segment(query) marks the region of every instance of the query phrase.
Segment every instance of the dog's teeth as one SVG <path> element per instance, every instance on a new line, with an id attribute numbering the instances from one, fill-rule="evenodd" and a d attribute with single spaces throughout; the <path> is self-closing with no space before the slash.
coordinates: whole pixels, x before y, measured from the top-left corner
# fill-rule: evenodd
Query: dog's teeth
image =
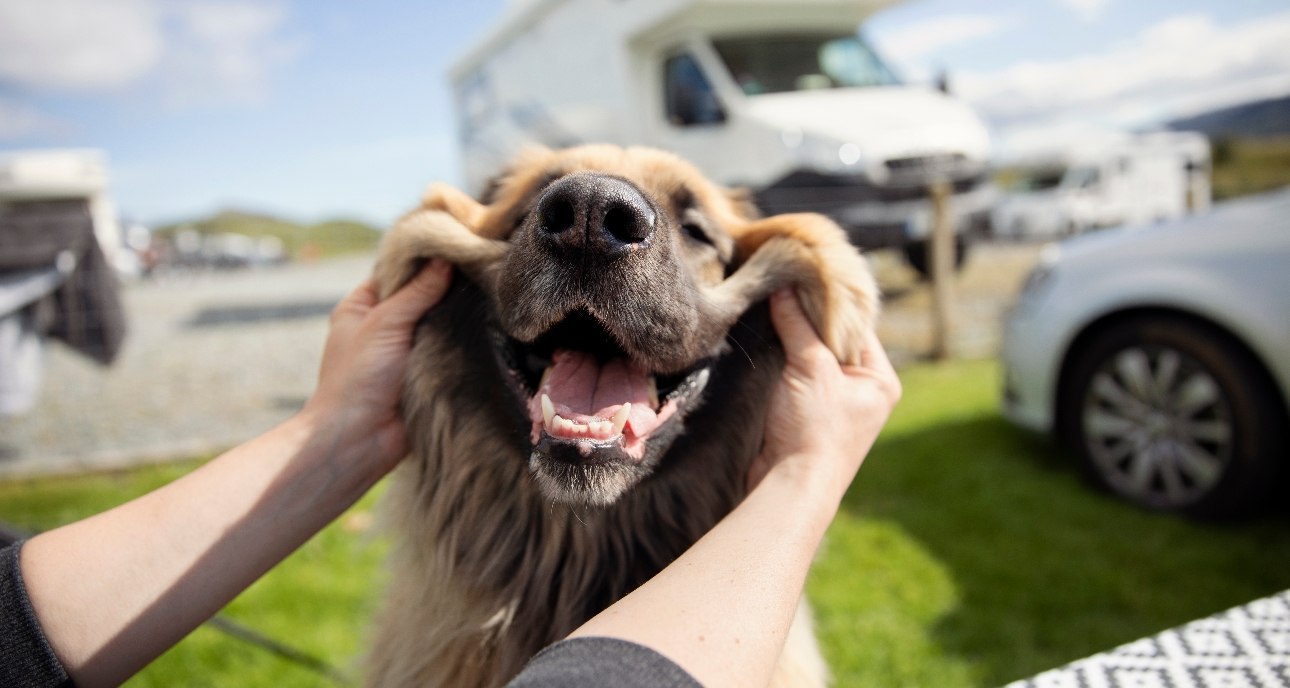
<path id="1" fill-rule="evenodd" d="M 549 366 L 545 368 L 545 369 L 541 377 L 539 385 L 539 389 L 542 389 L 546 384 L 550 376 L 554 366 Z"/>
<path id="2" fill-rule="evenodd" d="M 656 381 L 654 377 L 650 376 L 648 379 L 648 386 L 647 390 L 648 394 L 648 400 L 652 408 L 656 410 L 659 406 L 659 399 Z"/>
<path id="3" fill-rule="evenodd" d="M 623 404 L 620 408 L 614 415 L 612 419 L 612 429 L 614 435 L 620 434 L 623 430 L 631 411 L 631 402 Z"/>
<path id="4" fill-rule="evenodd" d="M 599 419 L 589 420 L 585 423 L 580 423 L 573 420 L 564 418 L 554 412 L 554 407 L 548 395 L 542 394 L 541 401 L 545 427 L 549 433 L 555 434 L 588 436 L 600 439 L 609 439 L 622 433 L 630 414 L 632 405 L 628 403 L 623 404 L 610 420 Z"/>

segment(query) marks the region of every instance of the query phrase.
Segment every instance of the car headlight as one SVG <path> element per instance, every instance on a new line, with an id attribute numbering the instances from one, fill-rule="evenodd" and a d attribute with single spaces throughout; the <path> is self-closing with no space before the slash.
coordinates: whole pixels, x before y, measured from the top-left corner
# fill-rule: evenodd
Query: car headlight
<path id="1" fill-rule="evenodd" d="M 869 173 L 870 160 L 861 146 L 853 142 L 839 141 L 831 138 L 814 135 L 795 128 L 782 130 L 780 138 L 782 142 L 802 164 L 810 168 L 843 173 Z"/>
<path id="2" fill-rule="evenodd" d="M 1060 256 L 1060 247 L 1056 244 L 1050 244 L 1041 251 L 1038 264 L 1030 271 L 1023 283 L 1011 313 L 1013 317 L 1033 312 L 1039 308 L 1050 291 L 1055 280 L 1055 276 Z"/>

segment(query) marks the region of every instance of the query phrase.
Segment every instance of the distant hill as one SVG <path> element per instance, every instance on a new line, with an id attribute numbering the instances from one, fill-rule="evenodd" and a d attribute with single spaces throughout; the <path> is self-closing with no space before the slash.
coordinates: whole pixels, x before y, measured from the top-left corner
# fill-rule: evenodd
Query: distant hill
<path id="1" fill-rule="evenodd" d="M 263 214 L 233 210 L 226 210 L 204 219 L 167 225 L 154 229 L 155 234 L 167 235 L 183 229 L 192 229 L 202 234 L 234 233 L 252 237 L 273 236 L 281 240 L 292 257 L 322 257 L 370 251 L 376 247 L 382 235 L 380 231 L 362 222 L 341 219 L 306 225 Z"/>
<path id="2" fill-rule="evenodd" d="M 1167 124 L 1170 129 L 1198 131 L 1212 137 L 1260 137 L 1290 134 L 1290 94 L 1283 97 L 1253 102 L 1172 121 Z"/>

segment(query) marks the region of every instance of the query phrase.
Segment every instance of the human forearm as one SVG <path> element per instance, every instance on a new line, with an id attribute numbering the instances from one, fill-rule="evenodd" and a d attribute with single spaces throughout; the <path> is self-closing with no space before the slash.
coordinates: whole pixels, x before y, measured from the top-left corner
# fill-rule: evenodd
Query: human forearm
<path id="1" fill-rule="evenodd" d="M 377 479 L 381 472 L 362 460 L 363 442 L 338 442 L 336 428 L 304 413 L 215 459 L 174 483 L 105 513 L 38 536 L 24 545 L 21 562 L 28 591 L 47 638 L 79 686 L 110 685 L 121 682 L 196 627 L 347 507 Z"/>
<path id="2" fill-rule="evenodd" d="M 772 471 L 737 508 L 665 570 L 574 632 L 573 636 L 611 636 L 646 645 L 672 659 L 706 687 L 765 685 L 773 672 L 801 594 L 810 563 L 837 508 L 837 488 L 820 480 L 786 471 Z"/>
<path id="3" fill-rule="evenodd" d="M 574 636 L 607 635 L 643 644 L 663 653 L 708 687 L 766 685 L 781 654 L 812 558 L 847 489 L 901 393 L 900 383 L 878 340 L 869 332 L 860 366 L 842 368 L 811 327 L 800 307 L 790 293 L 780 292 L 771 301 L 772 320 L 785 347 L 786 365 L 769 407 L 763 452 L 750 468 L 750 492 L 746 499 L 683 555 L 647 583 L 575 631 Z"/>
<path id="4" fill-rule="evenodd" d="M 261 436 L 218 457 L 180 480 L 110 511 L 36 537 L 22 547 L 21 571 L 38 620 L 60 661 L 80 686 L 112 685 L 125 679 L 205 620 L 359 498 L 407 452 L 399 408 L 400 389 L 417 321 L 442 297 L 451 281 L 451 266 L 434 259 L 404 287 L 381 302 L 370 279 L 343 299 L 333 312 L 316 391 L 299 414 Z"/>

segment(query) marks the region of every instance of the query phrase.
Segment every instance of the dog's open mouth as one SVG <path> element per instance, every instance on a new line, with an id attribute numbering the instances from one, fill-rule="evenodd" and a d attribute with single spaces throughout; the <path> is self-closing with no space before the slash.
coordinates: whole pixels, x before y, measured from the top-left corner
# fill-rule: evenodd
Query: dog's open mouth
<path id="1" fill-rule="evenodd" d="M 710 376 L 709 361 L 700 361 L 680 373 L 660 374 L 650 370 L 627 354 L 603 325 L 587 311 L 572 312 L 535 341 L 527 344 L 501 334 L 499 348 L 532 424 L 530 438 L 535 451 L 555 459 L 586 465 L 616 462 L 640 463 L 646 456 L 648 441 L 681 418 L 699 397 Z"/>

